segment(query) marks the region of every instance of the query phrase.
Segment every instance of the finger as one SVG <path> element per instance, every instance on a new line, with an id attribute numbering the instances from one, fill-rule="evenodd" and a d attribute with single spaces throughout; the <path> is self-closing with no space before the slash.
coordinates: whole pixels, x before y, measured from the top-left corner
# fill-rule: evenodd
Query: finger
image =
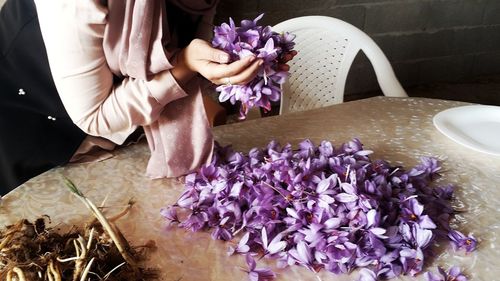
<path id="1" fill-rule="evenodd" d="M 285 63 L 291 60 L 297 55 L 297 51 L 293 50 L 293 51 L 287 53 L 283 55 L 282 60 L 283 63 Z"/>
<path id="2" fill-rule="evenodd" d="M 246 69 L 256 58 L 255 56 L 250 56 L 234 62 L 233 62 L 229 64 L 217 64 L 211 63 L 209 64 L 210 70 L 210 71 L 215 79 L 221 79 L 234 76 Z"/>
<path id="3" fill-rule="evenodd" d="M 289 53 L 285 54 L 283 57 L 283 61 L 286 62 L 291 61 L 289 60 L 293 59 L 293 55 Z"/>
<path id="4" fill-rule="evenodd" d="M 249 66 L 249 67 L 234 76 L 230 77 L 231 83 L 234 84 L 242 85 L 246 84 L 252 80 L 253 79 L 254 79 L 258 72 L 260 67 L 263 63 L 263 61 L 262 60 L 258 60 L 254 62 Z"/>
<path id="5" fill-rule="evenodd" d="M 203 40 L 194 39 L 193 43 L 197 52 L 196 57 L 197 55 L 197 59 L 202 60 L 206 60 L 218 63 L 223 64 L 229 63 L 230 59 L 230 55 L 227 53 L 223 51 L 213 47 L 207 42 Z"/>
<path id="6" fill-rule="evenodd" d="M 280 64 L 279 66 L 279 70 L 284 71 L 288 71 L 290 70 L 290 66 L 287 64 Z"/>
<path id="7" fill-rule="evenodd" d="M 230 62 L 230 58 L 229 54 L 221 50 L 216 49 L 212 49 L 211 52 L 210 57 L 213 62 L 216 62 L 220 64 L 226 64 Z"/>

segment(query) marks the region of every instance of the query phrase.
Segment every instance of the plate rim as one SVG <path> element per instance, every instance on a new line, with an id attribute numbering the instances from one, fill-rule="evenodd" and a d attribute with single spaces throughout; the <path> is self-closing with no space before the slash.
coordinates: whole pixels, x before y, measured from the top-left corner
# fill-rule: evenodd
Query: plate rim
<path id="1" fill-rule="evenodd" d="M 472 109 L 470 108 L 479 109 L 484 108 L 493 109 L 498 111 L 500 116 L 500 106 L 488 105 L 465 105 L 463 106 L 453 107 L 441 111 L 435 114 L 432 119 L 434 127 L 442 134 L 453 141 L 457 143 L 470 149 L 491 155 L 500 156 L 500 149 L 492 151 L 483 147 L 479 147 L 470 143 L 466 141 L 451 130 L 443 124 L 443 119 L 452 112 L 457 111 L 462 111 L 466 109 Z"/>

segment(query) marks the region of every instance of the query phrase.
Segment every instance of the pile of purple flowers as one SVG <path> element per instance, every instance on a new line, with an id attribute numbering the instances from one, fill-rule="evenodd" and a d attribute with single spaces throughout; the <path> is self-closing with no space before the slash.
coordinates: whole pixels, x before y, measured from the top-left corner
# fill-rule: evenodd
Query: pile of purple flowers
<path id="1" fill-rule="evenodd" d="M 431 182 L 439 177 L 440 166 L 435 158 L 422 158 L 420 164 L 406 171 L 399 167 L 393 167 L 383 160 L 372 160 L 367 156 L 373 152 L 365 149 L 357 138 L 336 148 L 328 141 L 322 141 L 318 147 L 308 140 L 301 142 L 297 150 L 293 150 L 291 144 L 281 146 L 273 140 L 263 149 L 253 148 L 246 154 L 216 145 L 212 162 L 186 177 L 185 190 L 175 205 L 162 209 L 162 215 L 168 220 L 178 223 L 180 227 L 196 231 L 212 229 L 212 238 L 229 241 L 239 233 L 240 241 L 229 250 L 230 254 L 237 253 L 246 255 L 251 280 L 271 280 L 275 274 L 266 269 L 257 269 L 252 256 L 258 255 L 276 259 L 278 267 L 299 264 L 313 271 L 325 269 L 336 274 L 351 272 L 354 268 L 362 268 L 359 280 L 372 280 L 392 278 L 401 275 L 414 275 L 421 272 L 426 257 L 432 254 L 430 250 L 432 243 L 438 239 L 448 239 L 458 248 L 469 252 L 475 249 L 476 239 L 451 229 L 449 224 L 454 212 L 450 203 L 453 191 L 452 185 L 431 187 Z"/>
<path id="2" fill-rule="evenodd" d="M 245 57 L 253 55 L 263 60 L 263 63 L 256 77 L 252 81 L 245 85 L 222 85 L 216 88 L 216 91 L 220 92 L 219 99 L 222 102 L 229 100 L 232 104 L 236 104 L 237 100 L 241 103 L 240 110 L 240 118 L 244 119 L 250 108 L 257 106 L 263 108 L 268 111 L 271 109 L 271 101 L 278 101 L 281 96 L 281 90 L 280 85 L 284 83 L 289 74 L 288 72 L 279 69 L 279 62 L 282 56 L 292 51 L 294 45 L 293 40 L 295 36 L 288 33 L 279 34 L 272 31 L 270 26 L 261 26 L 256 23 L 263 17 L 263 13 L 253 20 L 241 20 L 241 26 L 236 27 L 233 20 L 229 18 L 229 24 L 225 23 L 214 28 L 214 36 L 212 41 L 212 45 L 229 53 L 231 57 L 231 61 L 235 61 Z"/>

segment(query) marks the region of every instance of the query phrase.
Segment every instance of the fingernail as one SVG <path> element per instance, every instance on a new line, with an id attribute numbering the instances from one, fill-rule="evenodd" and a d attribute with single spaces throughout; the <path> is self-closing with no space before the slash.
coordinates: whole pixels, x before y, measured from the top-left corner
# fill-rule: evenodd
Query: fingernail
<path id="1" fill-rule="evenodd" d="M 255 56 L 249 56 L 247 60 L 250 62 L 254 61 L 256 58 Z"/>
<path id="2" fill-rule="evenodd" d="M 260 66 L 265 62 L 262 60 L 260 60 L 258 63 L 259 67 Z"/>

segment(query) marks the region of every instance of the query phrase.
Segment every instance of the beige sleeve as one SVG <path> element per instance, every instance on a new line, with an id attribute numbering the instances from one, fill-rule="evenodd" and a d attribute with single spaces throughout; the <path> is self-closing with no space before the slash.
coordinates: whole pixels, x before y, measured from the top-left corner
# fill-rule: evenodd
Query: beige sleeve
<path id="1" fill-rule="evenodd" d="M 103 47 L 103 37 L 106 24 L 107 9 L 99 4 L 99 0 L 35 0 L 42 34 L 47 51 L 48 58 L 52 74 L 57 90 L 66 109 L 73 122 L 89 135 L 104 137 L 118 144 L 122 144 L 125 140 L 138 126 L 150 124 L 157 120 L 165 104 L 176 99 L 187 95 L 168 70 L 156 75 L 151 81 L 129 78 L 125 78 L 119 84 L 113 85 L 113 74 L 106 63 Z"/>

